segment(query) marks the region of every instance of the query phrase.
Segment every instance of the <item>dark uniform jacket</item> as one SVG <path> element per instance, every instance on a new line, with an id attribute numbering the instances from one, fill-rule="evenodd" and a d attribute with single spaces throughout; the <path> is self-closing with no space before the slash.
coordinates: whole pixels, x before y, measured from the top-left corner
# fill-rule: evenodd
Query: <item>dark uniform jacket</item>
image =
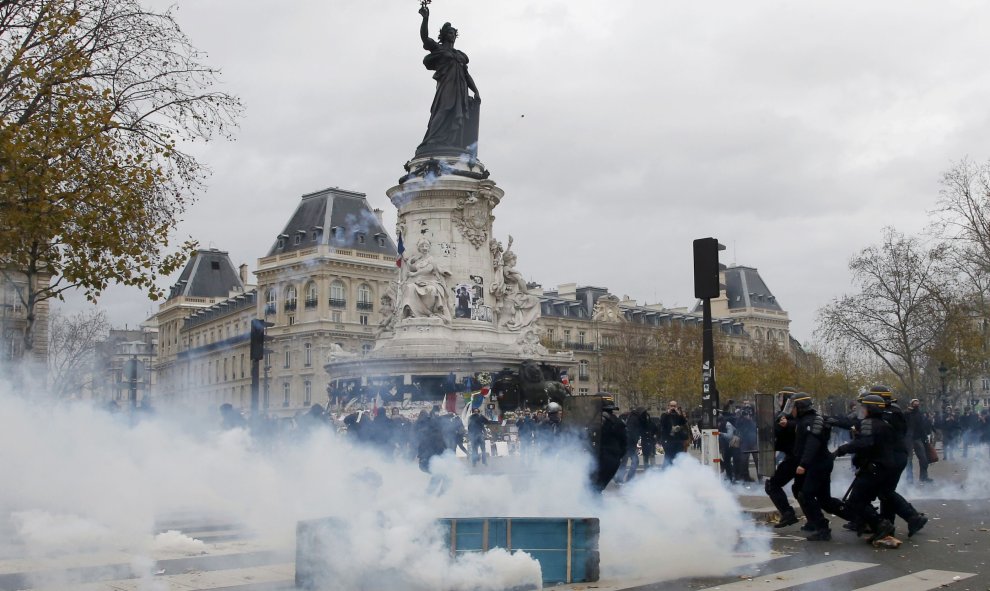
<path id="1" fill-rule="evenodd" d="M 893 453 L 908 455 L 908 423 L 904 413 L 900 407 L 895 403 L 890 403 L 886 408 L 882 416 L 883 420 L 890 425 L 894 432 Z"/>
<path id="2" fill-rule="evenodd" d="M 855 453 L 853 463 L 858 467 L 867 467 L 872 464 L 885 469 L 894 466 L 893 450 L 895 443 L 895 433 L 893 427 L 880 418 L 875 416 L 864 419 L 861 423 L 858 435 L 850 442 L 840 446 L 837 450 L 837 455 L 844 455 L 848 453 Z"/>
<path id="3" fill-rule="evenodd" d="M 676 442 L 684 442 L 688 437 L 689 433 L 686 418 L 678 413 L 665 412 L 660 416 L 660 439 L 662 444 L 670 444 Z M 680 427 L 680 429 L 675 429 L 675 427 Z"/>
<path id="4" fill-rule="evenodd" d="M 830 429 L 821 415 L 811 409 L 798 416 L 795 428 L 795 444 L 793 450 L 793 456 L 798 459 L 798 466 L 807 467 L 827 463 L 830 459 L 827 445 L 830 435 Z"/>
<path id="5" fill-rule="evenodd" d="M 600 453 L 603 457 L 620 458 L 626 453 L 627 445 L 626 425 L 617 417 L 613 413 L 603 412 L 600 443 Z"/>
<path id="6" fill-rule="evenodd" d="M 784 453 L 790 457 L 794 453 L 795 441 L 795 433 L 796 419 L 781 413 L 777 417 L 774 427 L 774 450 Z M 779 423 L 781 417 L 787 418 L 787 426 L 781 427 Z"/>

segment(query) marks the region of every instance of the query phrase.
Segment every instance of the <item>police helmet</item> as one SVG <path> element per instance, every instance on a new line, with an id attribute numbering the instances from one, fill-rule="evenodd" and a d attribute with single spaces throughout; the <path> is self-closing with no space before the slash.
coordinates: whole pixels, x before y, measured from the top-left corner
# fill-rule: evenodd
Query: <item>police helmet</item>
<path id="1" fill-rule="evenodd" d="M 893 398 L 892 391 L 891 387 L 886 385 L 875 385 L 870 388 L 868 394 L 881 396 L 888 403 L 897 401 Z"/>
<path id="2" fill-rule="evenodd" d="M 547 406 L 547 413 L 558 413 L 562 411 L 562 408 L 560 404 L 555 402 L 550 402 Z"/>
<path id="3" fill-rule="evenodd" d="M 813 406 L 813 399 L 809 394 L 802 392 L 793 393 L 788 400 L 788 406 L 796 409 L 800 413 L 810 410 Z"/>
<path id="4" fill-rule="evenodd" d="M 783 386 L 777 393 L 776 398 L 778 405 L 783 406 L 787 402 L 791 395 L 798 392 L 797 388 L 790 386 Z"/>
<path id="5" fill-rule="evenodd" d="M 859 399 L 860 404 L 866 409 L 867 415 L 878 415 L 882 414 L 886 406 L 886 402 L 884 398 L 877 394 L 868 394 Z"/>

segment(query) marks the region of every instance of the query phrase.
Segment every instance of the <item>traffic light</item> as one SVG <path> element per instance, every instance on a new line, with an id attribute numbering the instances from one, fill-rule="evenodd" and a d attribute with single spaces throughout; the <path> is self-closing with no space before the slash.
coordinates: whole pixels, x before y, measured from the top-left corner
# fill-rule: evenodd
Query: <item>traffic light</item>
<path id="1" fill-rule="evenodd" d="M 717 298 L 720 293 L 718 252 L 726 249 L 713 237 L 693 240 L 695 297 L 700 299 Z"/>
<path id="2" fill-rule="evenodd" d="M 252 319 L 250 330 L 250 359 L 257 361 L 264 359 L 265 354 L 266 328 L 275 325 L 260 319 Z"/>

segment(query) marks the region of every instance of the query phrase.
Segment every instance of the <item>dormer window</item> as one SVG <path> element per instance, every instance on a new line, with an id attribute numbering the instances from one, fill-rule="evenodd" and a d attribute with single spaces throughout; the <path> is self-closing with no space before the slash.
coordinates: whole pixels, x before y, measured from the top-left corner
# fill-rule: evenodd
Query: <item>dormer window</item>
<path id="1" fill-rule="evenodd" d="M 284 248 L 285 246 L 285 242 L 284 238 L 279 238 L 277 243 L 277 247 L 280 249 Z"/>
<path id="2" fill-rule="evenodd" d="M 357 235 L 357 240 L 358 244 L 365 244 L 366 240 L 365 235 L 360 233 L 358 234 Z"/>
<path id="3" fill-rule="evenodd" d="M 294 245 L 299 245 L 301 242 L 301 236 L 297 234 L 294 238 Z"/>

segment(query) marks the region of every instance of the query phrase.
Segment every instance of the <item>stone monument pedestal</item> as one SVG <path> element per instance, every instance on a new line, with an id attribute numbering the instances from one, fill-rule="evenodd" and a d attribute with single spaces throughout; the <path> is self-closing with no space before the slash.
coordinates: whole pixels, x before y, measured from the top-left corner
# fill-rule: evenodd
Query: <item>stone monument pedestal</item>
<path id="1" fill-rule="evenodd" d="M 541 371 L 528 370 L 533 396 L 527 396 L 520 385 L 518 396 L 497 395 L 504 411 L 538 400 L 537 381 L 546 392 L 542 403 L 564 397 L 559 373 L 574 361 L 571 353 L 550 354 L 540 343 L 540 302 L 538 294 L 530 294 L 516 265 L 511 236 L 505 246 L 493 236 L 494 209 L 504 196 L 480 161 L 466 155 L 418 157 L 406 164 L 407 174 L 386 193 L 399 212 L 396 230 L 400 245 L 400 261 L 395 282 L 381 299 L 381 319 L 376 347 L 366 355 L 333 354 L 325 367 L 335 382 L 346 382 L 351 387 L 406 387 L 431 383 L 431 394 L 439 398 L 452 386 L 487 375 L 495 382 L 509 373 L 519 375 L 524 363 Z M 544 382 L 556 382 L 556 387 L 545 386 Z"/>

